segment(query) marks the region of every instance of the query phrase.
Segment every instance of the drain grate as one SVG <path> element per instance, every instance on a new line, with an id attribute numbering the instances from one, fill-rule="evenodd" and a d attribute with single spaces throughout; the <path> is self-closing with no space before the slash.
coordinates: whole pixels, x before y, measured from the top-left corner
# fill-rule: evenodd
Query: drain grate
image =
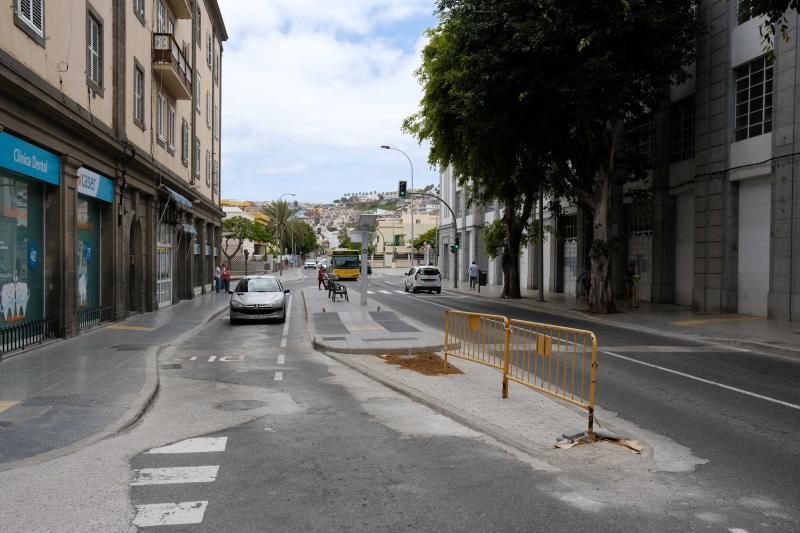
<path id="1" fill-rule="evenodd" d="M 231 400 L 229 401 L 225 401 L 218 403 L 213 406 L 216 409 L 224 411 L 241 411 L 254 409 L 265 406 L 265 402 L 254 400 Z"/>
<path id="2" fill-rule="evenodd" d="M 80 400 L 80 395 L 65 395 L 63 396 L 35 396 L 28 399 L 21 404 L 24 406 L 77 406 Z"/>
<path id="3" fill-rule="evenodd" d="M 182 364 L 177 363 L 174 363 L 170 364 L 164 364 L 160 365 L 160 368 L 166 370 L 182 369 Z"/>
<path id="4" fill-rule="evenodd" d="M 141 351 L 154 346 L 150 344 L 139 344 L 141 345 L 133 344 L 122 344 L 118 345 L 111 346 L 111 348 L 120 351 Z"/>

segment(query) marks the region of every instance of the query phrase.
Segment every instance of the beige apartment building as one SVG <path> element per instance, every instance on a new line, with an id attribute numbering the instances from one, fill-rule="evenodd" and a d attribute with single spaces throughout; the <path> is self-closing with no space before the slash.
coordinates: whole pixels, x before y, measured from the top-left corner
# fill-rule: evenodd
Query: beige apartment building
<path id="1" fill-rule="evenodd" d="M 103 320 L 117 320 L 134 313 L 158 309 L 210 290 L 221 234 L 220 181 L 221 59 L 227 34 L 217 0 L 9 0 L 0 13 L 0 293 L 0 332 L 27 324 L 41 336 L 70 336 Z"/>
<path id="2" fill-rule="evenodd" d="M 411 241 L 411 214 L 407 213 L 395 213 L 382 215 L 378 218 L 377 229 L 374 235 L 374 246 L 376 261 L 374 266 L 399 267 L 411 266 L 411 254 L 412 250 Z M 415 238 L 439 225 L 439 213 L 421 213 L 415 212 L 413 230 Z M 414 253 L 416 262 L 422 262 L 433 259 L 429 250 L 417 249 Z M 382 256 L 383 264 L 378 261 Z M 431 245 L 435 245 L 434 241 Z"/>

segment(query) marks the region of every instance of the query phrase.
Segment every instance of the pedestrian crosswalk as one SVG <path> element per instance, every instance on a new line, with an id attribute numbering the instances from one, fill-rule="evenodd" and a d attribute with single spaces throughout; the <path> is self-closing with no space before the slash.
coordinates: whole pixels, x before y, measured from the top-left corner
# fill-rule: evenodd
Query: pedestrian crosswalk
<path id="1" fill-rule="evenodd" d="M 200 524 L 203 520 L 209 503 L 208 499 L 178 502 L 161 502 L 136 504 L 136 514 L 132 524 L 141 528 L 160 526 Z M 220 465 L 184 466 L 134 469 L 130 487 L 144 487 L 158 485 L 167 485 L 213 483 L 217 479 Z M 227 446 L 228 437 L 202 437 L 188 439 L 168 445 L 147 450 L 144 455 L 192 454 L 219 453 L 224 452 Z"/>

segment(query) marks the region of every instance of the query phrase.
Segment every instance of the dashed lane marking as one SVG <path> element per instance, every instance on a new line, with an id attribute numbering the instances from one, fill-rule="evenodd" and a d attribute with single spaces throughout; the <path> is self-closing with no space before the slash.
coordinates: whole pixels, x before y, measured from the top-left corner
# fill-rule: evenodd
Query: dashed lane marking
<path id="1" fill-rule="evenodd" d="M 281 371 L 276 371 L 274 375 L 274 381 L 282 381 L 283 379 L 283 372 Z"/>
<path id="2" fill-rule="evenodd" d="M 400 294 L 407 294 L 403 291 L 399 290 L 395 290 L 394 292 Z"/>
<path id="3" fill-rule="evenodd" d="M 373 291 L 368 290 L 367 293 L 373 295 L 376 293 Z"/>
<path id="4" fill-rule="evenodd" d="M 207 483 L 215 481 L 219 469 L 219 465 L 211 465 L 207 466 L 178 467 L 160 468 L 146 468 L 134 470 L 134 478 L 129 485 L 137 486 L 175 484 L 194 483 Z"/>
<path id="5" fill-rule="evenodd" d="M 210 356 L 208 360 L 209 363 L 214 362 L 216 360 L 217 356 Z"/>
<path id="6" fill-rule="evenodd" d="M 382 293 L 380 294 L 385 294 L 387 295 L 392 294 L 390 291 L 384 290 L 379 290 L 378 292 Z"/>
<path id="7" fill-rule="evenodd" d="M 137 512 L 133 524 L 139 527 L 146 527 L 197 524 L 202 523 L 207 505 L 209 501 L 194 501 L 190 502 L 168 503 L 157 504 L 136 505 Z"/>
<path id="8" fill-rule="evenodd" d="M 283 354 L 279 354 L 277 358 L 277 364 L 280 365 L 284 365 L 285 363 L 285 355 Z"/>
<path id="9" fill-rule="evenodd" d="M 222 452 L 225 451 L 228 437 L 201 437 L 187 439 L 179 442 L 149 450 L 146 454 L 174 454 L 197 453 Z"/>

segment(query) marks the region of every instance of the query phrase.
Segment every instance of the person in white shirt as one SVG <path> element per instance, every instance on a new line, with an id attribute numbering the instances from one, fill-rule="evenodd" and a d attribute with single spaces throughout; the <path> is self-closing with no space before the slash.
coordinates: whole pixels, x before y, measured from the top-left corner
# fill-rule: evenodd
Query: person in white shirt
<path id="1" fill-rule="evenodd" d="M 219 293 L 221 286 L 221 270 L 219 265 L 217 265 L 215 269 L 214 284 L 215 282 L 215 293 Z"/>
<path id="2" fill-rule="evenodd" d="M 470 289 L 474 289 L 478 282 L 479 269 L 474 260 L 468 268 L 468 274 L 470 286 Z"/>

